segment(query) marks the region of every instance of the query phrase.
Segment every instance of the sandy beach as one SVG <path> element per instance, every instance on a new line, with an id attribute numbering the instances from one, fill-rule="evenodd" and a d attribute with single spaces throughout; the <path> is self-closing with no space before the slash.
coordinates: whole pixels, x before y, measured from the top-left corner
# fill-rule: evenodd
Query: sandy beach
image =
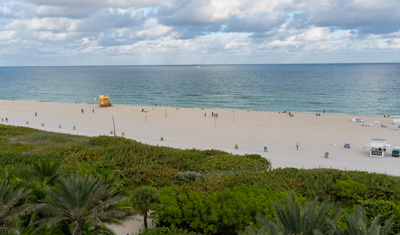
<path id="1" fill-rule="evenodd" d="M 113 118 L 114 116 L 116 134 L 148 144 L 167 146 L 178 148 L 217 149 L 236 154 L 259 154 L 271 161 L 273 168 L 295 167 L 308 169 L 313 168 L 334 168 L 344 170 L 356 170 L 381 173 L 400 176 L 400 159 L 389 156 L 382 158 L 370 157 L 368 144 L 371 138 L 384 138 L 392 147 L 400 145 L 400 130 L 392 130 L 394 117 L 357 116 L 366 123 L 373 123 L 373 126 L 363 126 L 359 123 L 351 122 L 354 115 L 324 114 L 317 116 L 313 113 L 295 113 L 292 118 L 286 113 L 264 111 L 162 107 L 153 107 L 122 105 L 115 105 L 109 108 L 101 108 L 96 104 L 59 103 L 24 101 L 0 100 L 0 118 L 4 119 L 1 124 L 25 126 L 48 131 L 91 136 L 106 135 L 113 135 Z M 350 142 L 351 148 L 346 150 L 343 145 Z M 211 113 L 218 113 L 218 118 L 212 118 Z M 329 158 L 324 158 L 325 152 L 329 152 Z M 381 123 L 385 124 L 389 127 L 381 127 Z M 295 149 L 298 141 L 299 149 Z M 236 143 L 239 149 L 234 149 Z M 267 146 L 267 152 L 263 151 Z M 7 116 L 8 122 L 4 121 Z"/>

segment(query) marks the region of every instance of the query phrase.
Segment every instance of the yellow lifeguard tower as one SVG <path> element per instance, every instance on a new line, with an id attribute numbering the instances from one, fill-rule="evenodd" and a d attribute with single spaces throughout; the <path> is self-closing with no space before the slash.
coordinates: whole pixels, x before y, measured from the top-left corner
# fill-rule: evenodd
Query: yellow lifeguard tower
<path id="1" fill-rule="evenodd" d="M 102 95 L 100 95 L 98 100 L 99 102 L 99 106 L 102 107 L 108 107 L 112 106 L 112 105 L 111 101 L 110 101 L 108 96 Z"/>

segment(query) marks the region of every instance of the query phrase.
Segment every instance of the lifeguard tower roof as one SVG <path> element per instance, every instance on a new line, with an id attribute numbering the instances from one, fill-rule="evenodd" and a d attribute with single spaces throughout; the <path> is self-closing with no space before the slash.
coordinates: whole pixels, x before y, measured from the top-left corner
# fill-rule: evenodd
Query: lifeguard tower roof
<path id="1" fill-rule="evenodd" d="M 391 145 L 386 143 L 386 139 L 371 139 L 369 144 L 368 145 L 372 148 L 377 148 L 390 147 Z"/>

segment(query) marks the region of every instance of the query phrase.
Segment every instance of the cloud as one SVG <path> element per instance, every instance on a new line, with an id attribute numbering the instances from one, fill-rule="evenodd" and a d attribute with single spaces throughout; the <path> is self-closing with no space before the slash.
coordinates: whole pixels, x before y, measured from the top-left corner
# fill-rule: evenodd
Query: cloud
<path id="1" fill-rule="evenodd" d="M 121 28 L 127 28 L 136 27 L 141 25 L 145 22 L 146 18 L 141 11 L 136 11 L 133 9 L 128 9 L 124 11 L 118 9 L 106 8 L 108 9 L 103 9 L 88 17 L 81 19 L 74 20 L 70 25 L 69 30 L 73 31 L 90 32 L 105 32 L 116 29 Z"/>
<path id="2" fill-rule="evenodd" d="M 29 3 L 33 4 L 37 6 L 50 6 L 67 8 L 84 8 L 95 9 L 110 8 L 108 7 L 115 8 L 127 8 L 138 7 L 136 8 L 145 7 L 153 7 L 167 4 L 167 0 L 84 0 L 86 1 L 78 0 L 28 0 L 30 1 L 25 0 Z"/>
<path id="3" fill-rule="evenodd" d="M 351 28 L 357 29 L 360 28 L 368 29 L 359 32 L 377 33 L 377 34 L 394 32 L 399 30 L 400 14 L 400 3 L 396 0 L 368 0 L 364 1 L 360 0 L 355 0 L 351 1 L 343 0 L 331 1 L 325 0 L 322 6 L 317 5 L 309 9 L 310 18 L 308 23 L 319 26 L 328 27 Z M 381 30 L 381 28 L 385 28 L 387 30 Z"/>
<path id="4" fill-rule="evenodd" d="M 8 59 L 27 56 L 39 58 L 31 61 L 53 61 L 48 57 L 54 57 L 54 61 L 60 62 L 82 61 L 85 57 L 85 63 L 105 60 L 114 63 L 133 57 L 136 64 L 139 59 L 145 61 L 189 62 L 198 60 L 209 61 L 240 61 L 246 63 L 257 59 L 258 63 L 271 61 L 276 62 L 277 57 L 283 62 L 292 61 L 289 57 L 302 62 L 302 58 L 325 55 L 325 59 L 331 55 L 339 60 L 346 54 L 357 55 L 363 62 L 370 54 L 387 53 L 387 58 L 398 58 L 400 26 L 400 5 L 397 0 L 303 0 L 162 0 L 69 0 L 3 0 L 0 4 L 0 61 L 19 64 L 18 59 Z M 370 56 L 370 60 L 374 60 L 374 56 Z"/>
<path id="5" fill-rule="evenodd" d="M 160 22 L 167 25 L 203 25 L 216 23 L 225 21 L 229 19 L 234 16 L 241 14 L 241 8 L 245 2 L 237 0 L 201 0 L 197 1 L 189 0 L 184 0 L 180 1 L 178 0 L 172 5 L 166 6 L 158 8 L 158 15 L 160 18 Z"/>

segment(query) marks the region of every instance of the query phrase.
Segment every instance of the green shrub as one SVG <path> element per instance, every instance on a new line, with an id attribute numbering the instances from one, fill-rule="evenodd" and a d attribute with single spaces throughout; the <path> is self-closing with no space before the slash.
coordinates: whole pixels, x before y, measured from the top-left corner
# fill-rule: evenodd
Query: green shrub
<path id="1" fill-rule="evenodd" d="M 0 146 L 0 150 L 7 152 L 20 153 L 32 151 L 36 149 L 37 148 L 31 145 L 26 145 L 19 143 L 14 143 L 16 144 L 6 145 Z"/>
<path id="2" fill-rule="evenodd" d="M 0 146 L 7 143 L 8 141 L 8 139 L 4 137 L 1 137 L 0 135 Z"/>
<path id="3" fill-rule="evenodd" d="M 173 227 L 166 227 L 150 228 L 144 231 L 140 230 L 140 232 L 135 234 L 136 235 L 200 235 L 200 233 L 192 232 L 172 226 Z"/>
<path id="4" fill-rule="evenodd" d="M 14 126 L 6 125 L 0 125 L 0 136 L 16 136 L 25 134 L 38 131 L 39 130 L 37 130 L 30 128 Z"/>
<path id="5" fill-rule="evenodd" d="M 210 150 L 205 150 L 201 151 L 202 155 L 205 156 L 214 156 L 226 155 L 230 154 L 224 151 L 213 149 Z"/>
<path id="6" fill-rule="evenodd" d="M 356 182 L 350 179 L 345 181 L 339 180 L 338 180 L 336 184 L 332 186 L 332 188 L 335 192 L 336 196 L 345 202 L 351 204 L 353 204 L 358 203 L 356 202 L 365 198 L 365 193 L 367 190 L 367 186 L 361 183 Z"/>
<path id="7" fill-rule="evenodd" d="M 250 159 L 261 159 L 262 158 L 261 155 L 257 154 L 248 154 L 244 155 L 244 156 Z"/>
<path id="8" fill-rule="evenodd" d="M 379 216 L 379 220 L 381 223 L 381 225 L 388 219 L 393 215 L 394 215 L 393 225 L 391 229 L 392 233 L 396 234 L 400 232 L 400 210 L 399 206 L 394 203 L 390 201 L 381 200 L 377 201 L 365 200 L 363 201 L 359 201 L 360 205 L 364 207 L 366 214 L 368 220 L 371 221 L 375 218 L 373 217 Z"/>
<path id="9" fill-rule="evenodd" d="M 283 201 L 285 193 L 274 192 L 255 185 L 251 186 L 236 187 L 232 189 L 226 188 L 221 191 L 206 192 L 190 187 L 183 186 L 167 187 L 160 189 L 159 204 L 153 205 L 153 217 L 156 223 L 162 226 L 174 226 L 181 228 L 206 234 L 236 234 L 244 230 L 245 227 L 251 224 L 256 224 L 255 215 L 259 214 L 271 218 L 274 214 L 273 202 L 279 201 Z"/>
<path id="10" fill-rule="evenodd" d="M 266 170 L 269 166 L 268 160 L 261 158 L 256 158 L 252 155 L 243 155 L 245 156 L 239 155 L 217 155 L 215 156 L 211 156 L 207 158 L 203 168 L 204 171 L 219 170 L 249 170 L 262 169 Z"/>
<path id="11" fill-rule="evenodd" d="M 43 159 L 52 158 L 50 157 L 44 156 L 31 154 L 11 153 L 0 152 L 0 166 L 13 165 L 29 165 L 41 159 Z"/>
<path id="12" fill-rule="evenodd" d="M 199 172 L 185 171 L 183 172 L 178 172 L 175 178 L 175 180 L 180 181 L 195 181 L 202 178 L 202 176 Z"/>

